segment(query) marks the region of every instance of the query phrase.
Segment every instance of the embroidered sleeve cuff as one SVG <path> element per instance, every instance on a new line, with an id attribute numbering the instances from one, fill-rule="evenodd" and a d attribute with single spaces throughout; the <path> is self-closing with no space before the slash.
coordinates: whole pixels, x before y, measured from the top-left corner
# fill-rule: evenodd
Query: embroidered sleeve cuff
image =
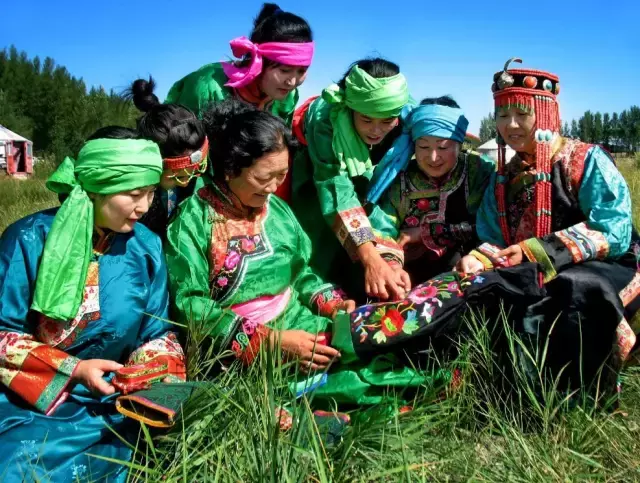
<path id="1" fill-rule="evenodd" d="M 492 268 L 496 267 L 495 268 L 507 266 L 507 260 L 503 257 L 498 257 L 497 255 L 501 248 L 491 244 L 487 243 L 483 243 L 475 250 L 471 253 L 484 263 L 486 263 L 476 255 L 479 253 L 489 260 Z"/>
<path id="2" fill-rule="evenodd" d="M 257 356 L 264 341 L 267 340 L 271 331 L 267 326 L 259 325 L 252 331 L 250 335 L 244 330 L 239 333 L 240 337 L 236 336 L 236 338 L 232 343 L 232 348 L 237 358 L 241 361 L 243 365 L 247 366 L 251 365 Z"/>
<path id="3" fill-rule="evenodd" d="M 552 280 L 556 277 L 557 273 L 553 263 L 547 254 L 544 247 L 537 238 L 531 238 L 519 243 L 519 244 L 524 254 L 530 262 L 537 263 L 539 264 L 542 270 L 544 284 Z"/>
<path id="4" fill-rule="evenodd" d="M 609 244 L 604 234 L 599 231 L 591 229 L 583 222 L 552 234 L 543 239 L 544 242 L 553 243 L 552 238 L 557 238 L 571 255 L 571 260 L 574 264 L 592 260 L 601 260 L 606 258 L 609 254 Z"/>
<path id="5" fill-rule="evenodd" d="M 375 241 L 375 236 L 364 208 L 360 207 L 356 207 L 351 209 L 339 212 L 336 217 L 333 228 L 340 242 L 347 251 L 354 262 L 358 259 L 356 251 L 357 247 L 365 243 Z"/>
<path id="6" fill-rule="evenodd" d="M 404 264 L 404 251 L 394 240 L 387 238 L 376 237 L 375 241 L 375 245 L 376 249 L 382 258 L 389 263 L 394 262 L 398 264 L 402 267 Z"/>
<path id="7" fill-rule="evenodd" d="M 483 254 L 477 250 L 472 250 L 469 254 L 475 257 L 476 258 L 483 264 L 484 270 L 491 270 L 494 268 L 493 264 L 490 259 Z"/>
<path id="8" fill-rule="evenodd" d="M 330 318 L 336 306 L 346 299 L 346 294 L 340 289 L 330 284 L 325 290 L 320 291 L 311 298 L 311 305 L 317 307 L 317 313 L 322 316 Z"/>

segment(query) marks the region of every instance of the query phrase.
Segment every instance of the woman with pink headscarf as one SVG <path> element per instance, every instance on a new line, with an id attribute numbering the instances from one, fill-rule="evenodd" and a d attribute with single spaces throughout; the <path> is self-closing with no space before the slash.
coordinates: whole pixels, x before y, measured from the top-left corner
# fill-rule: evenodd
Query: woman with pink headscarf
<path id="1" fill-rule="evenodd" d="M 211 103 L 217 103 L 229 97 L 234 97 L 252 104 L 261 110 L 267 111 L 281 118 L 290 126 L 294 110 L 299 97 L 297 88 L 304 82 L 308 68 L 312 60 L 314 49 L 311 28 L 305 20 L 292 13 L 282 11 L 276 4 L 265 3 L 254 22 L 254 28 L 249 38 L 243 36 L 232 40 L 230 44 L 233 55 L 241 60 L 233 62 L 219 62 L 206 65 L 176 82 L 169 91 L 166 102 L 180 104 L 192 110 L 199 118 L 204 109 Z"/>

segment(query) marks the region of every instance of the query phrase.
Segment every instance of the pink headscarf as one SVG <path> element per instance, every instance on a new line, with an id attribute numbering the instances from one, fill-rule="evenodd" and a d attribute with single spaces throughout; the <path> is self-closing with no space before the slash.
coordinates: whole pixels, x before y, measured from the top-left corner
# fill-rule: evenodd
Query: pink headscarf
<path id="1" fill-rule="evenodd" d="M 314 42 L 301 43 L 285 42 L 270 42 L 259 44 L 252 43 L 247 37 L 241 36 L 229 42 L 234 56 L 240 58 L 249 53 L 251 58 L 249 66 L 245 67 L 238 67 L 230 62 L 223 62 L 223 69 L 229 80 L 224 86 L 239 88 L 247 85 L 257 78 L 262 71 L 263 63 L 263 56 L 278 63 L 297 66 L 309 66 L 312 61 L 314 50 Z"/>

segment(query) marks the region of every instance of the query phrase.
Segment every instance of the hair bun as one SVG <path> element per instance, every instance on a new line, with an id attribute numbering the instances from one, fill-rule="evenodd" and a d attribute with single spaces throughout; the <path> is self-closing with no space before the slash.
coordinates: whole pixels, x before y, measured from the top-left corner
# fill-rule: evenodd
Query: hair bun
<path id="1" fill-rule="evenodd" d="M 142 112 L 148 112 L 154 107 L 160 104 L 158 97 L 154 93 L 156 85 L 154 79 L 150 76 L 148 80 L 142 79 L 138 79 L 132 83 L 128 97 L 132 99 L 135 106 Z"/>

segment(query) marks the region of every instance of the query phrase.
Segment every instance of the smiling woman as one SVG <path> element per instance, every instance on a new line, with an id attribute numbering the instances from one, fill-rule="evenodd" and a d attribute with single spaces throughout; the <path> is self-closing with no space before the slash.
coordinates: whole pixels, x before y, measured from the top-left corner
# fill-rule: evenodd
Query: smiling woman
<path id="1" fill-rule="evenodd" d="M 305 81 L 307 70 L 313 60 L 314 46 L 311 28 L 305 20 L 295 14 L 281 10 L 276 4 L 265 3 L 255 20 L 253 30 L 249 38 L 241 37 L 232 40 L 230 44 L 233 54 L 241 59 L 235 62 L 214 63 L 206 65 L 176 82 L 169 91 L 166 102 L 183 105 L 193 111 L 199 118 L 210 103 L 217 103 L 229 97 L 241 99 L 282 118 L 287 124 L 291 123 L 292 115 L 299 98 L 297 89 Z"/>
<path id="2" fill-rule="evenodd" d="M 157 144 L 136 138 L 136 132 L 121 127 L 102 128 L 85 143 L 76 160 L 67 157 L 46 183 L 51 190 L 66 195 L 61 207 L 29 215 L 10 226 L 0 238 L 0 411 L 0 472 L 8 482 L 26 479 L 55 481 L 90 480 L 126 478 L 126 467 L 109 461 L 127 461 L 132 454 L 127 442 L 114 437 L 113 429 L 126 439 L 135 438 L 136 423 L 128 422 L 116 412 L 113 395 L 124 388 L 109 373 L 139 374 L 162 367 L 153 380 L 185 377 L 184 356 L 169 323 L 164 322 L 168 316 L 167 274 L 160 239 L 137 221 L 147 210 L 162 172 L 162 160 Z M 106 459 L 91 458 L 88 454 L 96 454 Z"/>
<path id="3" fill-rule="evenodd" d="M 322 276 L 343 286 L 356 297 L 364 300 L 368 296 L 387 298 L 395 296 L 402 297 L 409 288 L 408 275 L 402 270 L 403 252 L 394 240 L 373 231 L 364 207 L 364 200 L 374 168 L 400 132 L 398 117 L 410 98 L 406 80 L 396 64 L 380 58 L 358 60 L 350 68 L 340 82 L 325 89 L 320 98 L 309 100 L 296 112 L 293 129 L 300 141 L 307 146 L 297 155 L 293 165 L 293 183 L 292 206 L 306 232 L 312 240 L 313 250 L 312 266 Z M 353 270 L 344 270 L 353 262 L 357 262 Z"/>

